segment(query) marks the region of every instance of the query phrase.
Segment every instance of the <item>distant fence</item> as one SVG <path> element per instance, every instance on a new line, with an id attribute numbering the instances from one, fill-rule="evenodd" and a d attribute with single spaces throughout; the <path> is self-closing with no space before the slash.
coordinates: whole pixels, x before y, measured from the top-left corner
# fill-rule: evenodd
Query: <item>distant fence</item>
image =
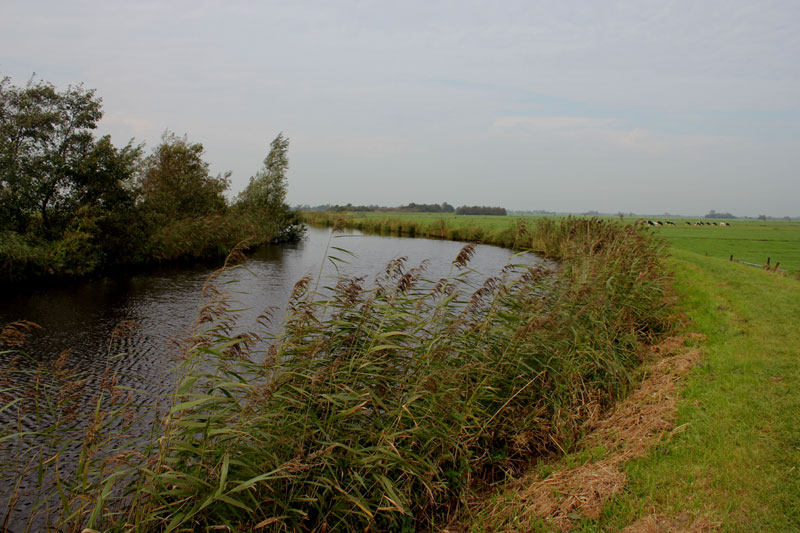
<path id="1" fill-rule="evenodd" d="M 735 259 L 733 255 L 730 255 L 730 261 L 735 262 L 749 266 L 760 268 L 769 271 L 774 272 L 787 273 L 786 269 L 779 269 L 780 262 L 776 262 L 773 267 L 770 264 L 771 259 L 769 256 L 765 264 L 757 264 Z"/>

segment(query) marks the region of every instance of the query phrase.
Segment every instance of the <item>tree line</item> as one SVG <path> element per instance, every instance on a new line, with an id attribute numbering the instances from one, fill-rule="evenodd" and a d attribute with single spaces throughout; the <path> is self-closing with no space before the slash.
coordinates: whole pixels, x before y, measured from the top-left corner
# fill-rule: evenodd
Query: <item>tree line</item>
<path id="1" fill-rule="evenodd" d="M 108 135 L 97 138 L 93 133 L 103 115 L 101 98 L 92 90 L 79 85 L 60 90 L 50 83 L 31 79 L 25 86 L 13 86 L 9 77 L 0 79 L 0 268 L 0 279 L 8 280 L 45 275 L 82 275 L 120 265 L 225 254 L 239 241 L 249 239 L 251 244 L 301 238 L 303 229 L 298 214 L 285 205 L 288 139 L 280 133 L 272 142 L 261 169 L 251 178 L 247 187 L 231 202 L 223 195 L 230 188 L 230 173 L 211 175 L 202 144 L 165 130 L 160 143 L 146 155 L 143 144 L 114 145 Z"/>
<path id="2" fill-rule="evenodd" d="M 312 207 L 307 205 L 301 206 L 297 206 L 297 210 L 308 211 L 355 212 L 405 212 L 428 213 L 452 213 L 462 215 L 500 215 L 505 216 L 507 213 L 505 209 L 501 207 L 475 206 L 463 206 L 456 208 L 446 202 L 439 204 L 419 204 L 412 202 L 408 204 L 395 207 L 389 207 L 373 205 L 354 205 L 350 203 L 343 205 L 337 205 L 325 204 Z"/>

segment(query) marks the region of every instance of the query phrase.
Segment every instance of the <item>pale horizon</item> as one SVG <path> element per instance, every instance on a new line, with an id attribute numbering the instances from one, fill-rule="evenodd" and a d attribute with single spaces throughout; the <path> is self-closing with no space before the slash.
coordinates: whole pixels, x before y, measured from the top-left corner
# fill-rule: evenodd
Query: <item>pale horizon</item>
<path id="1" fill-rule="evenodd" d="M 166 129 L 203 144 L 213 172 L 233 171 L 231 194 L 239 192 L 261 165 L 272 139 L 281 132 L 290 139 L 287 202 L 294 204 L 402 205 L 411 202 L 501 206 L 509 210 L 656 214 L 703 216 L 711 210 L 742 216 L 800 217 L 800 3 L 779 1 L 755 3 L 740 1 L 641 3 L 550 2 L 330 3 L 172 2 L 7 2 L 0 9 L 0 74 L 23 86 L 32 74 L 61 88 L 81 82 L 103 99 L 104 116 L 96 134 L 110 134 L 118 147 L 132 139 L 152 150 Z"/>

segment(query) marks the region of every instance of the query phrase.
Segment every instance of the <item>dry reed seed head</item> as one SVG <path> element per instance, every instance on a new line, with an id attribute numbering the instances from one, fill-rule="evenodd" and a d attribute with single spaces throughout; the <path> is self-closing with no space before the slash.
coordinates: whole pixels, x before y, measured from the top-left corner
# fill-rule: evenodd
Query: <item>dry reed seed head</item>
<path id="1" fill-rule="evenodd" d="M 66 348 L 52 364 L 52 368 L 56 376 L 61 375 L 65 370 L 65 368 L 71 354 L 71 350 Z"/>
<path id="2" fill-rule="evenodd" d="M 388 262 L 384 272 L 384 279 L 388 282 L 402 277 L 405 273 L 405 264 L 407 260 L 407 256 L 403 256 L 392 259 Z"/>
<path id="3" fill-rule="evenodd" d="M 32 330 L 41 329 L 43 328 L 41 326 L 31 321 L 25 320 L 18 320 L 5 325 L 0 332 L 0 341 L 11 347 L 21 347 L 26 341 L 28 336 Z"/>
<path id="4" fill-rule="evenodd" d="M 226 258 L 222 270 L 226 269 L 232 266 L 240 264 L 244 262 L 246 258 L 244 253 L 249 247 L 249 243 L 251 239 L 244 239 L 235 245 Z"/>
<path id="5" fill-rule="evenodd" d="M 466 266 L 472 258 L 474 256 L 477 244 L 475 243 L 471 243 L 464 246 L 459 253 L 453 262 L 453 263 L 458 269 L 462 269 L 466 267 Z"/>
<path id="6" fill-rule="evenodd" d="M 112 332 L 111 336 L 112 340 L 123 339 L 130 338 L 136 330 L 142 327 L 141 323 L 133 321 L 125 320 L 117 324 Z"/>
<path id="7" fill-rule="evenodd" d="M 311 275 L 306 275 L 296 282 L 291 292 L 289 299 L 289 303 L 290 307 L 294 306 L 302 300 L 306 296 L 308 292 L 308 288 L 312 280 Z"/>
<path id="8" fill-rule="evenodd" d="M 401 276 L 397 283 L 397 288 L 400 293 L 405 293 L 413 286 L 415 281 L 415 277 L 413 272 L 408 272 Z"/>
<path id="9" fill-rule="evenodd" d="M 339 279 L 334 289 L 336 296 L 336 300 L 345 307 L 351 307 L 360 301 L 363 291 L 363 287 L 364 277 L 356 277 L 342 276 Z"/>
<path id="10" fill-rule="evenodd" d="M 266 329 L 270 328 L 274 319 L 274 315 L 278 308 L 274 306 L 270 306 L 263 311 L 256 319 L 255 322 L 259 325 Z"/>

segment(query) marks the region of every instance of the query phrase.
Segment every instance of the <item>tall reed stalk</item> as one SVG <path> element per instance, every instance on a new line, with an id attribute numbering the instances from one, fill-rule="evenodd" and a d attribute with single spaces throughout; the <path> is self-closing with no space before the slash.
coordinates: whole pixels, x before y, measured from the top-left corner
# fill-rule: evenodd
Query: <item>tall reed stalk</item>
<path id="1" fill-rule="evenodd" d="M 155 431 L 104 450 L 105 456 L 87 452 L 70 485 L 57 478 L 56 487 L 63 494 L 60 518 L 63 529 L 152 530 L 305 530 L 316 531 L 437 529 L 457 512 L 468 491 L 516 471 L 534 457 L 570 447 L 584 423 L 628 388 L 645 346 L 671 327 L 668 276 L 662 264 L 662 245 L 645 232 L 631 226 L 593 220 L 568 219 L 515 227 L 513 239 L 518 247 L 535 248 L 560 261 L 555 269 L 508 266 L 475 290 L 465 280 L 474 245 L 466 246 L 454 260 L 452 276 L 426 281 L 424 264 L 410 267 L 402 257 L 390 262 L 374 281 L 342 276 L 324 290 L 314 290 L 314 279 L 304 277 L 294 286 L 281 334 L 264 345 L 261 331 L 233 334 L 235 315 L 230 297 L 211 278 L 204 289 L 206 300 L 177 369 L 177 384 L 165 412 L 153 416 Z M 121 416 L 136 400 L 129 399 L 114 410 L 98 402 L 94 420 Z"/>

